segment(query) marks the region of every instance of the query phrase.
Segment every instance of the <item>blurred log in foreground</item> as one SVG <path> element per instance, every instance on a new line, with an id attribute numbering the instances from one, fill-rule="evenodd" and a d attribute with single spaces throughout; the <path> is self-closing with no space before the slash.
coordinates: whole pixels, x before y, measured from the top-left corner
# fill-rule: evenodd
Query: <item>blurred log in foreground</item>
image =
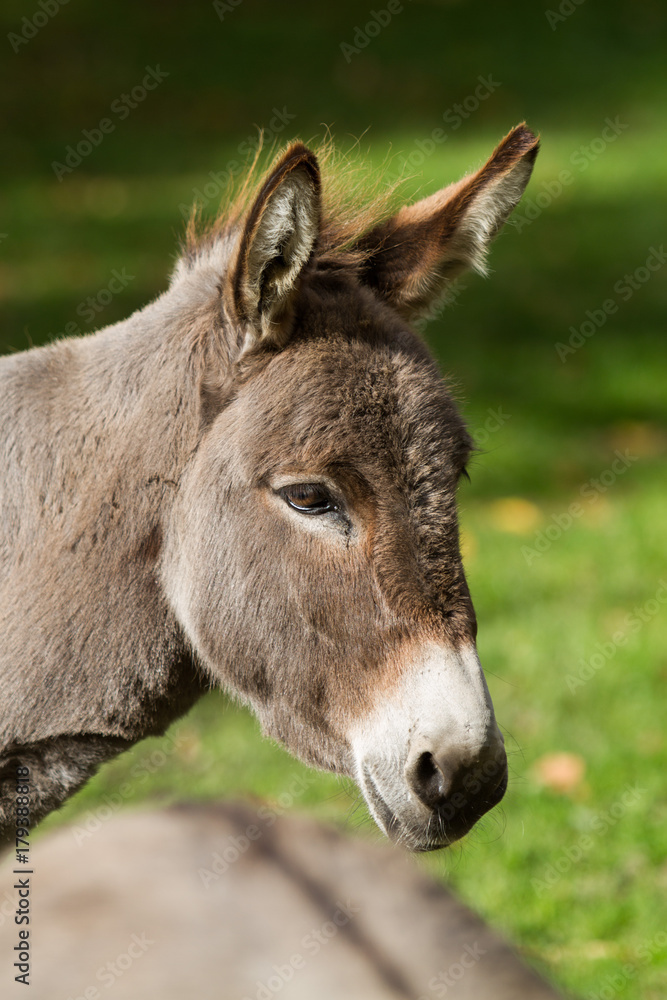
<path id="1" fill-rule="evenodd" d="M 30 852 L 30 989 L 15 982 L 19 926 L 14 921 L 18 893 L 13 858 L 5 858 L 0 877 L 0 996 L 37 1000 L 271 1000 L 278 995 L 283 1000 L 439 1000 L 555 1000 L 557 994 L 524 965 L 494 932 L 447 892 L 424 876 L 398 849 L 348 838 L 305 818 L 280 818 L 269 824 L 251 804 L 191 805 L 117 815 L 84 839 L 76 828 L 60 830 L 37 842 Z"/>

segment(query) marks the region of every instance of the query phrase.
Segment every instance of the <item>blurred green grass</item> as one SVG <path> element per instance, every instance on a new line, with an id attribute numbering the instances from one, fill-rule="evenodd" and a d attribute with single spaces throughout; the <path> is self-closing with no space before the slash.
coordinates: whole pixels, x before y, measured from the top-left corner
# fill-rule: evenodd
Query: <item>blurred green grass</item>
<path id="1" fill-rule="evenodd" d="M 641 265 L 664 238 L 666 137 L 662 125 L 665 102 L 664 9 L 656 3 L 582 5 L 552 33 L 541 9 L 522 1 L 485 8 L 483 18 L 470 3 L 416 2 L 348 65 L 338 47 L 368 15 L 349 0 L 325 11 L 299 1 L 291 18 L 266 0 L 240 6 L 221 23 L 208 3 L 184 10 L 174 2 L 131 6 L 122 0 L 111 15 L 91 4 L 69 5 L 9 62 L 9 85 L 0 91 L 5 127 L 0 173 L 0 350 L 14 351 L 49 340 L 74 321 L 84 333 L 94 329 L 76 310 L 123 268 L 133 278 L 98 316 L 99 325 L 121 319 L 164 288 L 182 227 L 179 207 L 238 155 L 238 145 L 285 105 L 296 117 L 279 138 L 322 136 L 325 122 L 345 149 L 370 126 L 360 145 L 372 168 L 415 173 L 407 188 L 426 195 L 481 162 L 508 128 L 523 118 L 542 133 L 542 153 L 516 221 L 564 169 L 574 178 L 528 225 L 508 226 L 492 252 L 490 280 L 470 277 L 455 302 L 425 332 L 481 446 L 460 497 L 464 552 L 480 624 L 479 650 L 511 756 L 512 777 L 507 798 L 460 846 L 420 862 L 452 885 L 562 988 L 595 997 L 625 964 L 633 970 L 621 993 L 630 1000 L 662 998 L 667 986 L 667 953 L 658 936 L 667 924 L 666 746 L 663 709 L 667 666 L 663 604 L 632 632 L 626 617 L 653 600 L 667 574 L 664 525 L 667 357 L 664 347 L 665 269 L 657 271 L 563 364 L 555 349 L 614 293 L 614 284 Z M 254 719 L 219 694 L 210 694 L 162 740 L 148 740 L 110 764 L 41 830 L 71 821 L 82 838 L 117 809 L 190 797 L 253 796 L 277 809 L 306 809 L 364 835 L 378 837 L 352 786 L 310 771 L 260 736 Z M 61 184 L 49 165 L 105 114 L 112 101 L 158 62 L 171 76 Z M 442 113 L 473 91 L 478 76 L 492 73 L 503 85 L 421 163 L 415 151 L 442 122 Z M 585 776 L 564 793 L 539 780 L 539 761 L 553 752 L 567 752 L 584 761 Z M 582 170 L 575 156 L 617 115 L 628 127 Z M 619 629 L 629 634 L 583 685 L 567 684 Z M 525 555 L 575 501 L 583 513 L 538 556 Z M 633 456 L 627 470 L 587 501 L 580 490 L 611 468 L 617 451 Z M 20 23 L 25 6 L 10 0 L 0 14 L 5 35 Z M 627 785 L 640 789 L 613 824 L 599 818 L 618 805 Z M 588 832 L 593 845 L 571 861 Z"/>

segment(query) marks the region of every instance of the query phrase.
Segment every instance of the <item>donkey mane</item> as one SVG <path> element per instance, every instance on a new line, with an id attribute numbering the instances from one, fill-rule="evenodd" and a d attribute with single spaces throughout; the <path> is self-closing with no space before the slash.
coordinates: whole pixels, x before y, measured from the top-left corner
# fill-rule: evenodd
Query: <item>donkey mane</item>
<path id="1" fill-rule="evenodd" d="M 317 262 L 355 271 L 367 258 L 370 251 L 359 246 L 359 237 L 390 216 L 400 203 L 400 194 L 410 177 L 388 180 L 381 169 L 373 180 L 362 157 L 353 153 L 344 154 L 328 139 L 315 144 L 308 143 L 317 160 L 321 177 L 321 206 L 320 229 L 314 255 Z M 215 217 L 207 222 L 202 220 L 199 206 L 193 205 L 181 245 L 181 259 L 191 267 L 220 240 L 224 240 L 239 226 L 250 207 L 260 199 L 261 193 L 273 171 L 293 143 L 265 156 L 261 143 L 237 188 L 232 180 Z"/>
<path id="2" fill-rule="evenodd" d="M 373 181 L 363 159 L 343 154 L 330 139 L 310 146 L 316 157 L 322 178 L 320 231 L 314 250 L 314 259 L 316 264 L 358 272 L 367 260 L 377 252 L 377 232 L 405 199 L 405 188 L 411 181 L 409 174 L 389 181 L 381 168 Z M 275 165 L 282 161 L 289 147 L 282 148 L 265 164 L 261 143 L 237 190 L 231 185 L 215 218 L 208 222 L 202 222 L 199 206 L 193 205 L 181 245 L 181 262 L 190 268 L 218 242 L 227 238 L 239 225 L 251 205 L 258 201 Z M 504 138 L 494 159 L 493 174 L 500 178 L 523 155 L 531 169 L 540 148 L 535 138 L 523 121 Z M 468 246 L 460 250 L 466 264 L 486 276 L 486 254 L 502 223 L 498 224 L 498 212 L 479 213 L 474 231 L 468 234 Z M 471 192 L 466 177 L 449 185 L 437 197 L 453 200 L 448 223 L 452 233 L 458 227 L 471 195 L 490 180 L 480 170 Z M 505 195 L 509 212 L 519 198 L 526 183 L 520 172 Z M 373 230 L 373 242 L 364 243 L 363 236 Z M 430 198 L 421 202 L 427 213 Z M 382 235 L 387 240 L 392 233 L 390 229 Z"/>

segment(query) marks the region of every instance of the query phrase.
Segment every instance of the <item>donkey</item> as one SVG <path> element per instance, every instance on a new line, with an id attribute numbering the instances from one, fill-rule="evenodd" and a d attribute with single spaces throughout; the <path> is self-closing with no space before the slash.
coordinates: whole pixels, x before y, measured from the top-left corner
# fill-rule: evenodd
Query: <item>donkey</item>
<path id="1" fill-rule="evenodd" d="M 32 823 L 63 803 L 105 761 L 148 735 L 160 734 L 213 684 L 222 685 L 252 707 L 265 732 L 309 764 L 355 778 L 380 829 L 415 851 L 451 845 L 504 796 L 507 782 L 507 758 L 475 647 L 476 620 L 459 553 L 456 490 L 472 449 L 471 439 L 432 357 L 409 323 L 429 310 L 466 267 L 484 272 L 487 247 L 519 200 L 530 176 L 539 141 L 523 123 L 510 131 L 480 170 L 395 214 L 343 208 L 323 197 L 318 157 L 299 141 L 289 146 L 264 176 L 203 234 L 192 227 L 167 291 L 128 319 L 94 333 L 5 357 L 0 362 L 0 822 L 5 840 L 15 835 L 17 778 L 28 788 Z"/>

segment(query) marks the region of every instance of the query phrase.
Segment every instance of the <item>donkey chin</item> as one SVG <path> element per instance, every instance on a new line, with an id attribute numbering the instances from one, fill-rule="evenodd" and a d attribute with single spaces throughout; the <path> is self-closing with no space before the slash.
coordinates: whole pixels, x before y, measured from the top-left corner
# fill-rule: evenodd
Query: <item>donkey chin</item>
<path id="1" fill-rule="evenodd" d="M 455 649 L 434 644 L 410 656 L 398 683 L 377 701 L 373 715 L 351 735 L 356 780 L 375 819 L 387 836 L 413 851 L 431 851 L 451 845 L 465 835 L 482 816 L 500 802 L 507 788 L 507 760 L 502 736 L 497 726 L 485 679 L 473 645 Z"/>

